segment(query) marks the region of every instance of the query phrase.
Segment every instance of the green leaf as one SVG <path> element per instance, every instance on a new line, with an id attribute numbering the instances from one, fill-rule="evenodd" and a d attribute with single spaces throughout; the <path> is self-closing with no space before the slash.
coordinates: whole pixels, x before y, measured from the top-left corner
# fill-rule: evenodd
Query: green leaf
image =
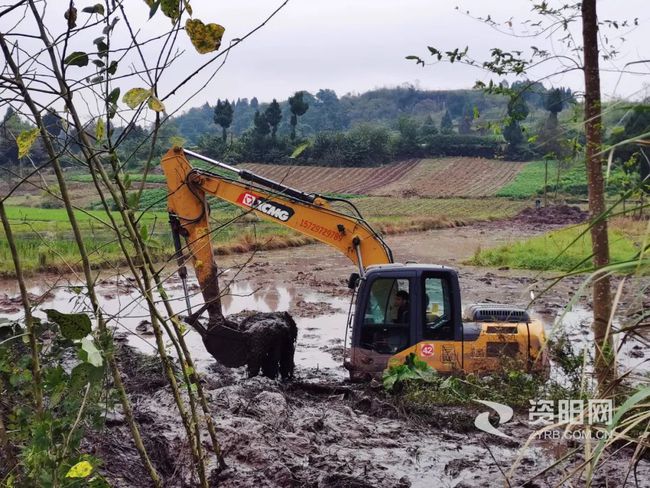
<path id="1" fill-rule="evenodd" d="M 143 88 L 132 88 L 126 92 L 122 99 L 122 100 L 129 108 L 134 109 L 136 108 L 148 99 L 151 95 L 151 90 Z"/>
<path id="2" fill-rule="evenodd" d="M 21 158 L 26 156 L 39 135 L 40 132 L 38 128 L 27 130 L 20 133 L 16 140 L 18 148 L 18 157 Z"/>
<path id="3" fill-rule="evenodd" d="M 127 174 L 129 173 L 125 174 L 123 181 L 123 185 L 126 190 L 129 190 L 132 184 L 132 180 L 129 174 Z"/>
<path id="4" fill-rule="evenodd" d="M 180 15 L 179 0 L 160 0 L 160 7 L 163 13 L 173 21 L 176 21 Z"/>
<path id="5" fill-rule="evenodd" d="M 105 124 L 103 119 L 99 118 L 96 125 L 95 132 L 96 139 L 99 140 L 103 139 L 105 134 Z"/>
<path id="6" fill-rule="evenodd" d="M 62 335 L 66 338 L 72 340 L 78 340 L 83 338 L 91 332 L 91 321 L 87 314 L 79 313 L 65 314 L 52 309 L 48 309 L 43 311 L 45 311 L 49 320 L 55 323 L 60 327 Z"/>
<path id="7" fill-rule="evenodd" d="M 188 0 L 183 0 L 185 9 L 190 16 L 192 16 L 193 12 L 192 8 Z"/>
<path id="8" fill-rule="evenodd" d="M 195 49 L 201 54 L 203 54 L 215 51 L 219 49 L 223 35 L 225 31 L 224 27 L 218 24 L 212 23 L 205 25 L 201 20 L 195 19 L 196 20 L 188 19 L 185 24 L 185 29 Z"/>
<path id="9" fill-rule="evenodd" d="M 103 57 L 108 57 L 108 46 L 101 37 L 93 42 L 97 45 L 98 56 Z"/>
<path id="10" fill-rule="evenodd" d="M 67 289 L 71 292 L 77 295 L 80 295 L 83 291 L 83 287 L 79 286 L 71 286 Z"/>
<path id="11" fill-rule="evenodd" d="M 154 249 L 163 249 L 164 247 L 161 241 L 150 236 L 146 242 L 146 246 L 149 248 Z"/>
<path id="12" fill-rule="evenodd" d="M 118 66 L 118 62 L 116 61 L 112 61 L 110 65 L 107 69 L 107 71 L 110 75 L 114 75 L 116 72 Z"/>
<path id="13" fill-rule="evenodd" d="M 144 0 L 146 4 L 150 7 L 149 18 L 151 19 L 155 14 L 160 4 L 160 0 Z"/>
<path id="14" fill-rule="evenodd" d="M 165 108 L 164 104 L 156 97 L 152 95 L 151 94 L 148 101 L 148 105 L 150 109 L 155 111 L 156 112 L 164 112 Z"/>
<path id="15" fill-rule="evenodd" d="M 82 9 L 82 12 L 86 13 L 104 15 L 105 13 L 104 7 L 103 5 L 98 3 L 91 7 L 87 7 Z"/>
<path id="16" fill-rule="evenodd" d="M 290 156 L 290 158 L 294 159 L 298 157 L 310 146 L 310 142 L 306 142 L 296 147 Z"/>
<path id="17" fill-rule="evenodd" d="M 119 99 L 120 91 L 120 87 L 113 89 L 109 94 L 107 98 L 108 103 L 113 104 L 117 103 Z"/>
<path id="18" fill-rule="evenodd" d="M 148 231 L 148 229 L 146 225 L 142 225 L 140 228 L 140 236 L 142 240 L 142 241 L 146 242 L 147 241 L 149 236 Z"/>
<path id="19" fill-rule="evenodd" d="M 81 340 L 81 349 L 87 353 L 86 361 L 96 367 L 101 367 L 103 364 L 103 360 L 102 356 L 100 352 L 96 347 L 92 338 L 86 337 Z"/>
<path id="20" fill-rule="evenodd" d="M 66 478 L 87 478 L 91 474 L 93 470 L 93 466 L 87 461 L 81 461 L 70 468 L 66 475 Z"/>
<path id="21" fill-rule="evenodd" d="M 97 384 L 101 382 L 103 378 L 103 368 L 94 366 L 88 362 L 83 362 L 72 369 L 71 376 L 69 384 L 72 391 L 76 392 L 81 390 L 89 384 Z"/>
<path id="22" fill-rule="evenodd" d="M 80 51 L 75 51 L 68 55 L 64 60 L 64 64 L 68 65 L 72 65 L 82 67 L 87 65 L 89 61 L 89 58 L 87 53 Z"/>
<path id="23" fill-rule="evenodd" d="M 103 61 L 99 60 L 92 60 L 92 63 L 101 68 L 105 67 L 105 63 Z"/>
<path id="24" fill-rule="evenodd" d="M 397 375 L 392 374 L 394 375 L 388 375 L 384 376 L 383 381 L 383 385 L 386 390 L 391 391 L 394 386 L 397 380 Z"/>
<path id="25" fill-rule="evenodd" d="M 135 191 L 131 193 L 130 193 L 127 198 L 127 203 L 130 209 L 137 209 L 139 206 L 139 192 Z"/>

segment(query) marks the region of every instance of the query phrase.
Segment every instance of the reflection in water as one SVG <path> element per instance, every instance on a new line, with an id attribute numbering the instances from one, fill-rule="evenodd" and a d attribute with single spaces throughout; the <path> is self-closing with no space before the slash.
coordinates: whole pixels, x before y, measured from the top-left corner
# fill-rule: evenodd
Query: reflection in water
<path id="1" fill-rule="evenodd" d="M 326 369 L 339 376 L 345 375 L 341 359 L 335 360 L 330 351 L 333 346 L 342 346 L 347 315 L 342 312 L 311 318 L 295 317 L 299 330 L 295 360 L 298 374 L 305 369 Z M 294 311 L 299 301 L 314 302 L 325 302 L 337 309 L 347 310 L 348 301 L 313 293 L 303 293 L 299 296 L 294 287 L 272 287 L 268 285 L 256 288 L 247 283 L 243 284 L 235 283 L 230 286 L 227 294 L 222 297 L 222 307 L 225 315 L 235 314 L 246 310 L 263 312 Z M 156 349 L 154 336 L 142 336 L 136 332 L 136 326 L 144 319 L 150 319 L 145 300 L 137 290 L 126 282 L 116 283 L 112 281 L 100 285 L 97 290 L 103 312 L 110 325 L 116 328 L 117 332 L 129 332 L 129 344 L 148 354 L 154 353 Z M 59 287 L 39 306 L 40 310 L 53 308 L 64 313 L 90 311 L 90 304 L 84 294 L 70 287 Z M 200 335 L 191 329 L 184 337 L 197 365 L 204 368 L 214 361 L 204 348 Z M 186 315 L 184 295 L 180 286 L 171 282 L 165 289 L 175 311 L 180 315 Z M 194 311 L 204 303 L 201 294 L 195 289 L 190 299 Z M 31 294 L 40 295 L 52 288 L 42 284 L 35 284 L 30 289 Z M 0 292 L 12 297 L 19 293 L 10 282 Z M 22 313 L 5 314 L 10 319 L 20 319 Z M 161 314 L 166 315 L 164 305 L 158 304 Z M 45 314 L 37 309 L 35 315 L 45 318 Z M 159 303 L 161 297 L 156 293 L 153 298 Z M 170 354 L 174 356 L 175 352 L 171 347 Z"/>

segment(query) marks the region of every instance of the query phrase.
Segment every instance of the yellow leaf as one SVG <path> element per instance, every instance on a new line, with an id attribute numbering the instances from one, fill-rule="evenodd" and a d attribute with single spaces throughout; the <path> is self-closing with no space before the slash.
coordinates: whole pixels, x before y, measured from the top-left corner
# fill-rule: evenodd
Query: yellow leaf
<path id="1" fill-rule="evenodd" d="M 200 20 L 196 19 L 197 20 L 188 19 L 185 24 L 185 29 L 192 43 L 197 51 L 202 54 L 208 53 L 219 49 L 223 35 L 225 31 L 224 27 L 215 23 L 205 24 Z"/>
<path id="2" fill-rule="evenodd" d="M 151 90 L 143 88 L 132 88 L 126 92 L 122 99 L 123 102 L 126 103 L 129 108 L 134 109 L 147 100 L 151 95 Z"/>
<path id="3" fill-rule="evenodd" d="M 93 467 L 88 461 L 81 461 L 70 468 L 70 469 L 66 475 L 66 478 L 86 478 L 92 473 Z"/>
<path id="4" fill-rule="evenodd" d="M 99 140 L 103 139 L 105 132 L 105 124 L 103 119 L 99 117 L 96 127 L 95 131 L 96 133 L 95 135 L 97 140 Z"/>
<path id="5" fill-rule="evenodd" d="M 20 133 L 16 140 L 18 147 L 18 157 L 21 158 L 26 156 L 39 135 L 40 132 L 38 128 L 27 130 Z"/>
<path id="6" fill-rule="evenodd" d="M 148 101 L 148 105 L 150 109 L 155 111 L 158 112 L 163 112 L 165 109 L 164 104 L 156 97 L 152 95 L 151 95 Z"/>
<path id="7" fill-rule="evenodd" d="M 180 136 L 172 136 L 168 139 L 169 143 L 169 146 L 176 147 L 182 147 L 185 145 L 186 139 Z"/>
<path id="8" fill-rule="evenodd" d="M 310 146 L 310 142 L 306 142 L 296 147 L 290 156 L 291 159 L 294 159 L 298 157 Z"/>

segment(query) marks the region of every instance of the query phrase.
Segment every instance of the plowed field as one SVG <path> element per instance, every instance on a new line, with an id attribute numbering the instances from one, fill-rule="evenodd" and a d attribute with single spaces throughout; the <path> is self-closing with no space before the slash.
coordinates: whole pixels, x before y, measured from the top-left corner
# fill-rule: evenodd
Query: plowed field
<path id="1" fill-rule="evenodd" d="M 258 174 L 308 192 L 327 193 L 366 194 L 394 182 L 404 180 L 419 164 L 419 160 L 413 159 L 378 167 L 346 168 L 307 166 L 295 166 L 260 164 L 245 164 L 240 166 Z"/>
<path id="2" fill-rule="evenodd" d="M 341 168 L 310 166 L 295 166 L 256 164 L 246 164 L 242 167 L 261 175 L 308 192 L 356 194 L 363 195 L 402 197 L 482 197 L 493 196 L 505 185 L 512 181 L 525 165 L 524 163 L 474 158 L 459 157 L 453 158 L 410 160 L 372 168 Z"/>
<path id="3" fill-rule="evenodd" d="M 381 196 L 406 196 L 447 197 L 482 197 L 493 196 L 505 185 L 512 181 L 525 165 L 525 163 L 464 157 L 456 158 L 428 159 L 420 161 L 416 167 L 401 179 L 396 180 L 389 184 L 371 190 L 369 194 Z"/>

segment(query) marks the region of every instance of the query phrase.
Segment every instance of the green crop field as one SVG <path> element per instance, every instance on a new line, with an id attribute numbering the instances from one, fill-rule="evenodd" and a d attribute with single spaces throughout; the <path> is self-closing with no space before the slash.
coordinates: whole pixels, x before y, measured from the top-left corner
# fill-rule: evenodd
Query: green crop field
<path id="1" fill-rule="evenodd" d="M 509 198 L 526 199 L 543 195 L 546 170 L 544 161 L 534 161 L 526 164 L 513 181 L 506 185 L 497 192 L 496 196 Z M 558 193 L 563 196 L 587 198 L 587 183 L 585 170 L 582 164 L 574 164 L 570 167 L 561 167 L 559 181 L 557 185 Z M 547 192 L 553 194 L 556 188 L 557 172 L 557 161 L 548 161 L 548 170 Z M 616 169 L 611 173 L 610 183 L 607 187 L 608 194 L 612 194 L 618 191 L 615 182 L 622 170 Z"/>
<path id="2" fill-rule="evenodd" d="M 379 230 L 387 234 L 444 227 L 480 220 L 487 220 L 510 217 L 526 206 L 526 202 L 499 198 L 469 199 L 455 198 L 443 199 L 375 197 L 354 197 L 353 201 L 367 220 Z M 80 269 L 79 255 L 65 209 L 47 209 L 13 206 L 8 206 L 7 211 L 13 230 L 17 237 L 25 270 L 29 272 Z M 272 248 L 302 245 L 313 241 L 287 228 L 255 218 L 237 207 L 210 197 L 213 239 L 219 253 L 244 252 L 257 248 Z M 75 211 L 93 267 L 106 267 L 122 265 L 125 261 L 114 233 L 108 225 L 109 219 L 104 210 Z M 140 207 L 148 210 L 137 215 L 141 224 L 146 225 L 155 256 L 161 260 L 171 258 L 173 251 L 166 210 L 166 189 L 144 189 Z M 0 240 L 0 274 L 9 275 L 14 270 L 6 240 Z M 119 212 L 111 212 L 116 221 L 121 222 Z"/>
<path id="3" fill-rule="evenodd" d="M 467 264 L 496 267 L 507 267 L 538 270 L 557 270 L 561 271 L 588 270 L 591 266 L 591 239 L 587 226 L 583 224 L 548 233 L 540 236 L 491 249 L 479 250 Z M 639 251 L 638 242 L 640 234 L 619 226 L 614 222 L 609 231 L 610 250 L 611 262 L 618 262 L 625 261 L 634 257 Z"/>

